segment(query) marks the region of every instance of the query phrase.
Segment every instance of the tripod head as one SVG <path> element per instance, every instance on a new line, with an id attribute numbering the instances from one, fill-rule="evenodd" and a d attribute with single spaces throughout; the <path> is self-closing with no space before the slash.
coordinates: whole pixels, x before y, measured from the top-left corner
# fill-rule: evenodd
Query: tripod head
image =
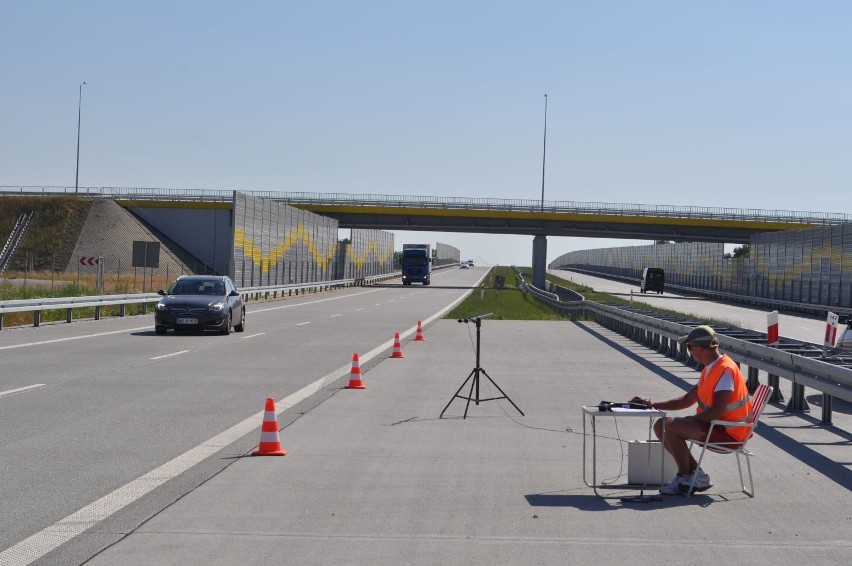
<path id="1" fill-rule="evenodd" d="M 479 315 L 475 317 L 472 317 L 468 319 L 458 319 L 457 322 L 460 323 L 467 323 L 471 322 L 475 323 L 478 328 L 481 324 L 481 320 L 489 317 L 493 316 L 493 313 L 484 313 L 486 314 Z"/>

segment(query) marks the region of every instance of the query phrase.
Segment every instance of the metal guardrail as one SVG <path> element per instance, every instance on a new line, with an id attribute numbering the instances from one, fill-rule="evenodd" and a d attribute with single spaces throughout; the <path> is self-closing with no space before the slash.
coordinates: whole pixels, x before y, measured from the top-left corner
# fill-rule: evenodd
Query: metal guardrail
<path id="1" fill-rule="evenodd" d="M 490 210 L 516 212 L 642 217 L 683 218 L 772 222 L 822 226 L 852 222 L 852 215 L 843 213 L 710 207 L 567 201 L 544 201 L 529 199 L 509 199 L 398 195 L 260 191 L 240 190 L 255 197 L 273 199 L 293 205 L 320 205 L 411 208 L 433 208 L 463 210 Z M 232 202 L 234 190 L 98 187 L 79 187 L 76 191 L 83 196 L 131 200 Z M 0 186 L 0 193 L 26 195 L 75 194 L 74 187 L 5 186 Z"/>
<path id="2" fill-rule="evenodd" d="M 95 307 L 94 320 L 100 320 L 102 307 L 120 306 L 120 317 L 126 316 L 126 306 L 136 304 L 142 304 L 142 314 L 147 314 L 147 304 L 158 301 L 162 297 L 157 293 L 46 298 L 0 301 L 0 331 L 3 327 L 3 318 L 6 313 L 33 312 L 33 326 L 38 327 L 41 323 L 41 313 L 48 310 L 66 310 L 66 323 L 73 322 L 73 309 Z M 398 273 L 393 273 L 361 278 L 296 284 L 248 287 L 237 290 L 246 299 L 274 298 L 285 293 L 289 295 L 323 291 L 328 289 L 364 285 L 396 277 Z"/>
<path id="3" fill-rule="evenodd" d="M 852 315 L 852 308 L 833 307 L 768 298 L 709 290 L 672 284 L 667 282 L 665 286 L 667 290 L 674 290 L 684 294 L 700 296 L 734 303 L 765 307 L 793 312 L 826 315 L 828 311 L 841 315 Z M 637 278 L 572 267 L 569 271 L 574 271 L 608 279 L 637 284 Z M 642 295 L 633 295 L 638 301 Z"/>
<path id="4" fill-rule="evenodd" d="M 824 357 L 821 349 L 815 345 L 783 340 L 773 346 L 767 345 L 766 334 L 734 328 L 717 329 L 721 349 L 735 361 L 748 367 L 749 390 L 756 388 L 759 370 L 767 373 L 769 382 L 775 389 L 773 401 L 784 401 L 778 389 L 779 376 L 792 382 L 792 394 L 786 410 L 793 412 L 809 410 L 804 395 L 804 386 L 822 392 L 822 422 L 830 425 L 832 421 L 832 397 L 852 402 L 852 355 L 847 359 L 839 356 Z M 560 312 L 571 314 L 574 319 L 592 313 L 599 323 L 688 365 L 692 361 L 686 348 L 677 344 L 677 338 L 688 333 L 698 323 L 691 321 L 678 322 L 666 319 L 668 315 L 653 316 L 620 307 L 582 300 L 564 302 L 552 295 L 523 282 L 523 287 L 539 300 Z"/>

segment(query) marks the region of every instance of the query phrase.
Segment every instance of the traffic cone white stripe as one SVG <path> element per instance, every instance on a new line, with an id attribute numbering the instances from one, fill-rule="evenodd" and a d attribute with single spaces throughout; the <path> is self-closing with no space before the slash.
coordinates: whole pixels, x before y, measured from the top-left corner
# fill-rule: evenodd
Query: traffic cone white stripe
<path id="1" fill-rule="evenodd" d="M 279 432 L 261 432 L 260 438 L 260 442 L 275 442 L 279 441 Z"/>

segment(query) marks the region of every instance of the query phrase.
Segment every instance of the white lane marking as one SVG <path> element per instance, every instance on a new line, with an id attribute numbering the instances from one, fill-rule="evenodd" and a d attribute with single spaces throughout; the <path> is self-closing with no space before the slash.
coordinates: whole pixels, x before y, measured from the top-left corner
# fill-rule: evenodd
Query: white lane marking
<path id="1" fill-rule="evenodd" d="M 24 347 L 42 345 L 89 338 L 118 334 L 127 333 L 151 329 L 151 325 L 148 326 L 123 330 L 106 332 L 87 335 L 75 336 L 64 338 L 34 342 L 5 346 L 0 346 L 0 350 L 14 349 Z"/>
<path id="2" fill-rule="evenodd" d="M 306 325 L 310 324 L 310 321 L 305 321 L 307 322 L 303 322 L 295 324 L 295 326 L 299 326 Z"/>
<path id="3" fill-rule="evenodd" d="M 0 553 L 0 564 L 29 564 L 86 531 L 163 484 L 184 472 L 259 427 L 265 412 L 260 411 L 234 426 L 146 474 L 117 489 L 96 501 Z M 277 402 L 277 415 L 337 380 L 350 373 L 352 367 L 348 364 L 343 366 Z M 473 290 L 469 290 L 452 303 L 437 313 L 421 322 L 425 325 L 441 317 L 467 297 Z M 389 340 L 359 358 L 364 364 L 393 345 L 393 340 Z M 401 333 L 401 338 L 416 332 L 416 326 Z"/>
<path id="4" fill-rule="evenodd" d="M 151 329 L 151 324 L 143 327 L 84 335 L 34 342 L 4 346 L 0 346 L 0 350 L 16 349 L 24 347 L 44 345 L 68 341 L 99 337 L 103 336 L 149 330 Z M 252 313 L 264 312 L 269 311 L 302 306 L 328 301 L 342 299 L 375 292 L 383 291 L 385 289 L 375 289 L 338 297 L 334 297 L 301 303 L 268 308 L 262 309 L 252 310 Z"/>
<path id="5" fill-rule="evenodd" d="M 151 360 L 158 360 L 167 358 L 179 355 L 190 352 L 192 350 L 182 350 L 184 351 L 180 351 L 163 355 L 155 357 L 149 358 Z"/>
<path id="6" fill-rule="evenodd" d="M 328 318 L 335 318 L 341 316 L 341 314 L 339 313 L 337 314 L 332 315 Z"/>
<path id="7" fill-rule="evenodd" d="M 244 339 L 248 339 L 257 337 L 265 335 L 267 333 L 262 332 L 260 333 L 258 333 L 250 335 L 243 336 L 240 338 Z"/>
<path id="8" fill-rule="evenodd" d="M 171 479 L 179 475 L 252 431 L 257 430 L 264 416 L 264 411 L 260 411 L 234 426 L 146 474 L 117 489 L 83 508 L 0 553 L 0 564 L 30 564 L 101 522 Z M 349 373 L 352 367 L 348 363 L 276 403 L 276 416 Z M 392 339 L 359 358 L 366 362 L 392 346 Z"/>
<path id="9" fill-rule="evenodd" d="M 307 305 L 353 297 L 360 295 L 383 291 L 385 289 L 376 289 L 372 290 L 341 296 L 315 300 L 302 303 L 279 306 L 262 309 L 253 310 L 250 312 L 254 313 L 270 311 L 290 308 L 294 308 Z"/>
<path id="10" fill-rule="evenodd" d="M 362 308 L 358 308 L 357 307 L 356 312 L 364 310 L 363 306 Z"/>
<path id="11" fill-rule="evenodd" d="M 7 395 L 40 387 L 44 386 L 46 384 L 34 384 L 27 386 L 18 388 L 4 391 L 0 391 L 0 397 Z"/>

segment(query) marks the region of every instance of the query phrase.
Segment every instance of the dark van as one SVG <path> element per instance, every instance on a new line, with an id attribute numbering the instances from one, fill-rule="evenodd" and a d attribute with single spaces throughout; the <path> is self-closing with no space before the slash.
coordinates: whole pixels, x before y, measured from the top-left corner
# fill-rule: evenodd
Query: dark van
<path id="1" fill-rule="evenodd" d="M 661 268 L 654 268 L 648 267 L 643 270 L 643 272 L 640 283 L 640 292 L 644 293 L 649 292 L 656 292 L 663 295 L 665 282 L 665 271 Z"/>

